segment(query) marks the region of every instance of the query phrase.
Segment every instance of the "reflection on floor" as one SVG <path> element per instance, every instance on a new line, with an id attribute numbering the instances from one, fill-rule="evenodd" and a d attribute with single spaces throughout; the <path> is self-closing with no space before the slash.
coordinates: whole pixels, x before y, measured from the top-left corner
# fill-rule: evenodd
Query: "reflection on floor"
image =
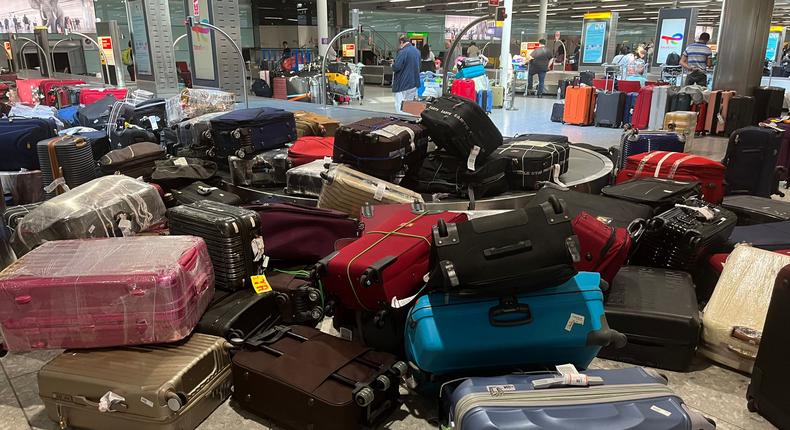
<path id="1" fill-rule="evenodd" d="M 719 429 L 729 430 L 736 429 L 750 430 L 773 429 L 761 416 L 747 412 L 745 394 L 749 380 L 748 376 L 722 368 L 699 357 L 690 373 L 661 372 L 669 377 L 670 386 L 692 407 L 717 421 Z M 48 419 L 37 393 L 36 371 L 60 351 L 39 351 L 26 354 L 12 354 L 0 360 L 3 372 L 0 377 L 0 430 L 34 429 L 57 429 L 58 425 Z M 618 144 L 621 132 L 616 129 L 566 126 L 548 121 L 553 99 L 519 98 L 515 101 L 516 111 L 495 110 L 491 116 L 506 136 L 521 133 L 542 133 L 565 134 L 574 142 L 582 142 L 607 147 Z M 394 413 L 385 427 L 391 429 L 434 429 L 437 413 L 434 401 L 406 394 L 404 405 Z M 257 417 L 239 408 L 235 401 L 229 400 L 213 413 L 198 429 L 205 430 L 248 429 L 279 429 L 269 421 Z M 389 88 L 367 87 L 366 92 L 367 98 L 362 106 L 354 105 L 343 109 L 364 109 L 390 114 L 394 112 L 393 98 Z M 721 160 L 726 148 L 727 140 L 720 138 L 697 138 L 690 146 L 694 153 Z M 614 368 L 628 365 L 605 360 L 594 360 L 594 368 Z M 252 97 L 250 105 L 263 104 L 263 99 Z M 325 321 L 321 328 L 331 332 L 331 322 Z M 349 117 L 356 117 L 355 112 L 349 112 Z M 294 110 L 301 106 L 295 102 Z"/>

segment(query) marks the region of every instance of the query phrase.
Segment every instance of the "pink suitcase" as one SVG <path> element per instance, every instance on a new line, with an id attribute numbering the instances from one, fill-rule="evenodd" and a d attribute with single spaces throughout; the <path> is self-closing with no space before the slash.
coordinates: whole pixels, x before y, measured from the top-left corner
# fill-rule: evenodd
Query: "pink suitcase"
<path id="1" fill-rule="evenodd" d="M 127 92 L 127 88 L 82 88 L 80 91 L 80 105 L 89 105 L 103 98 L 108 94 L 112 94 L 116 99 L 120 101 L 125 99 Z"/>
<path id="2" fill-rule="evenodd" d="M 40 85 L 45 82 L 53 80 L 44 78 L 45 79 L 22 79 L 16 81 L 17 97 L 21 103 L 32 106 L 43 102 L 42 95 L 40 93 Z"/>
<path id="3" fill-rule="evenodd" d="M 16 352 L 37 349 L 70 348 L 89 348 L 172 342 L 188 336 L 208 306 L 214 292 L 214 274 L 204 239 L 191 236 L 141 236 L 135 237 L 80 240 L 49 241 L 19 259 L 0 274 L 0 327 L 7 350 Z"/>

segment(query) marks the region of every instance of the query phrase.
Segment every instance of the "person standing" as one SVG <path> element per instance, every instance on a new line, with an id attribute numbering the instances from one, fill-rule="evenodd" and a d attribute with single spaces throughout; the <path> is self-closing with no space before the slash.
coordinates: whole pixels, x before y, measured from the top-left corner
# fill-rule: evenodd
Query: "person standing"
<path id="1" fill-rule="evenodd" d="M 402 102 L 407 101 L 415 100 L 417 96 L 417 89 L 419 86 L 419 79 L 421 56 L 419 50 L 411 44 L 410 40 L 404 35 L 399 38 L 399 50 L 392 68 L 393 74 L 392 90 L 395 97 L 395 104 L 396 112 L 400 114 L 404 113 L 401 108 Z"/>
<path id="2" fill-rule="evenodd" d="M 134 62 L 134 58 L 132 46 L 132 42 L 129 40 L 127 48 L 123 50 L 121 54 L 122 62 L 126 67 L 130 77 L 131 82 L 136 80 Z"/>
<path id="3" fill-rule="evenodd" d="M 681 57 L 680 63 L 683 68 L 689 71 L 689 73 L 686 81 L 686 85 L 698 85 L 707 86 L 707 69 L 712 66 L 712 50 L 707 45 L 710 40 L 710 35 L 707 33 L 702 33 L 696 43 L 689 44 L 686 48 Z"/>
<path id="4" fill-rule="evenodd" d="M 424 72 L 430 71 L 434 73 L 436 69 L 434 61 L 435 61 L 435 55 L 431 50 L 429 44 L 425 44 L 420 48 L 421 58 L 421 62 L 420 71 Z"/>
<path id="5" fill-rule="evenodd" d="M 531 55 L 531 59 L 529 63 L 528 80 L 528 86 L 527 91 L 530 92 L 533 87 L 534 76 L 538 74 L 538 81 L 537 96 L 541 99 L 545 88 L 545 77 L 553 62 L 553 53 L 545 45 L 547 40 L 543 39 L 540 39 L 538 48 L 532 51 Z"/>
<path id="6" fill-rule="evenodd" d="M 282 53 L 282 58 L 290 58 L 291 56 L 291 50 L 288 45 L 288 43 L 287 41 L 283 41 L 282 44 L 283 48 Z"/>
<path id="7" fill-rule="evenodd" d="M 467 49 L 467 57 L 470 58 L 476 58 L 480 55 L 480 51 L 475 42 L 474 43 L 473 41 Z"/>

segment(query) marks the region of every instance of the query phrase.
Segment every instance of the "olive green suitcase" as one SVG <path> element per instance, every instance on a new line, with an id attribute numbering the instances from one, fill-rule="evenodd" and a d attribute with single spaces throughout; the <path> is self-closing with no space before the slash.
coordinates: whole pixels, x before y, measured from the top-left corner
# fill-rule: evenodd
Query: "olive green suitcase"
<path id="1" fill-rule="evenodd" d="M 229 354 L 230 344 L 218 337 L 196 333 L 187 339 L 170 344 L 88 350 L 68 350 L 44 366 L 38 373 L 39 393 L 49 417 L 63 428 L 127 430 L 173 430 L 194 429 L 230 395 L 232 380 Z"/>
<path id="2" fill-rule="evenodd" d="M 500 86 L 492 86 L 493 97 L 493 101 L 492 108 L 503 108 L 504 104 L 504 88 Z"/>

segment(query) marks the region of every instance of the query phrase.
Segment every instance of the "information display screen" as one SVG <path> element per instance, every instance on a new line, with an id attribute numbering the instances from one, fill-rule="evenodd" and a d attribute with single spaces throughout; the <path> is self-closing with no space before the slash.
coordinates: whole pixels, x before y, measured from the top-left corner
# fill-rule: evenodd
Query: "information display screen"
<path id="1" fill-rule="evenodd" d="M 777 53 L 780 47 L 779 46 L 781 38 L 781 32 L 770 32 L 768 38 L 768 42 L 765 57 L 766 61 L 776 61 Z"/>
<path id="2" fill-rule="evenodd" d="M 685 18 L 671 18 L 662 20 L 656 55 L 656 62 L 662 64 L 666 62 L 666 59 L 670 53 L 675 53 L 681 56 L 685 42 L 686 27 L 688 20 Z"/>
<path id="3" fill-rule="evenodd" d="M 134 56 L 134 63 L 136 75 L 141 75 L 153 81 L 154 75 L 146 23 L 145 9 L 142 0 L 130 0 L 126 2 L 129 9 L 131 32 Z"/>
<path id="4" fill-rule="evenodd" d="M 604 58 L 607 30 L 607 22 L 603 21 L 590 21 L 585 23 L 584 30 L 584 42 L 582 63 L 587 64 L 600 64 L 604 63 Z"/>
<path id="5" fill-rule="evenodd" d="M 194 74 L 196 79 L 210 81 L 214 81 L 216 77 L 213 51 L 214 47 L 212 34 L 212 30 L 206 26 L 194 25 L 191 29 L 192 52 L 195 70 Z M 200 22 L 210 22 L 208 0 L 199 0 L 199 18 Z"/>

